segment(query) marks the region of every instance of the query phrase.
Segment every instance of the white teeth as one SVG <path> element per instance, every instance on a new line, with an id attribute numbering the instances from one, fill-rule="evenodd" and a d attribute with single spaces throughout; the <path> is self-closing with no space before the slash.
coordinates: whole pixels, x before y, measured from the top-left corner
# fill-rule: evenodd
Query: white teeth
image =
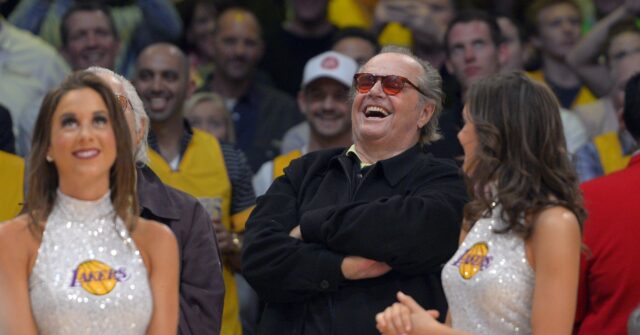
<path id="1" fill-rule="evenodd" d="M 80 158 L 89 158 L 97 155 L 99 150 L 93 149 L 89 150 L 84 150 L 75 152 L 74 155 Z"/>
<path id="2" fill-rule="evenodd" d="M 391 114 L 388 111 L 383 108 L 379 106 L 368 106 L 365 110 L 365 115 L 368 116 L 385 117 Z"/>

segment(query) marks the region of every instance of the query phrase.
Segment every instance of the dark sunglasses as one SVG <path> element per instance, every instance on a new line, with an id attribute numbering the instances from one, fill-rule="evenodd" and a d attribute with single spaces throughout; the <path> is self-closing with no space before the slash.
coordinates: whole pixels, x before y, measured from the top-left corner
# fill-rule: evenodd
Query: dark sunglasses
<path id="1" fill-rule="evenodd" d="M 416 89 L 420 93 L 426 96 L 424 92 L 414 84 L 406 78 L 398 75 L 389 75 L 381 76 L 368 73 L 358 73 L 354 75 L 354 87 L 360 94 L 368 93 L 373 87 L 379 79 L 381 82 L 383 91 L 388 95 L 395 95 L 401 92 L 405 83 Z"/>

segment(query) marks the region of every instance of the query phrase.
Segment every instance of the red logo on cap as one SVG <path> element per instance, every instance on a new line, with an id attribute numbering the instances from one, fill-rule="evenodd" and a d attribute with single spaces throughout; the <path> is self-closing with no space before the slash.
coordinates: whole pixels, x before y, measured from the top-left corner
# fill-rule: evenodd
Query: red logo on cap
<path id="1" fill-rule="evenodd" d="M 339 66 L 339 62 L 337 58 L 332 56 L 328 56 L 322 61 L 321 66 L 323 68 L 329 70 L 337 68 Z"/>

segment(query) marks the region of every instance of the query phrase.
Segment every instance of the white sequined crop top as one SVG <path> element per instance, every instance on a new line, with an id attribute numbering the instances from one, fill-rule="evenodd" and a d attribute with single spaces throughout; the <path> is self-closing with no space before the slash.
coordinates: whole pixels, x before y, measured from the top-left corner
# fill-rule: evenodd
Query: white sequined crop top
<path id="1" fill-rule="evenodd" d="M 152 298 L 146 269 L 139 252 L 122 221 L 115 217 L 109 193 L 96 201 L 82 201 L 69 197 L 58 191 L 54 207 L 47 221 L 35 264 L 29 279 L 29 287 L 32 311 L 40 335 L 85 334 L 145 334 L 152 311 Z"/>
<path id="2" fill-rule="evenodd" d="M 451 315 L 453 328 L 470 332 L 474 334 L 489 334 L 493 335 L 508 334 L 531 334 L 531 312 L 535 274 L 526 259 L 524 239 L 512 232 L 498 234 L 492 230 L 504 227 L 504 223 L 499 216 L 500 207 L 495 207 L 492 217 L 478 220 L 452 258 L 445 266 L 442 273 L 442 280 Z"/>

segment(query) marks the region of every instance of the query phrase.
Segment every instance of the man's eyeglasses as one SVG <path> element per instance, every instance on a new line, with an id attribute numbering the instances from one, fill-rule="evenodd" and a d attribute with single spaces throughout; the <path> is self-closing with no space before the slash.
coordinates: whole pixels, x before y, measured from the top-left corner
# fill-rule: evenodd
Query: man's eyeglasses
<path id="1" fill-rule="evenodd" d="M 358 73 L 354 75 L 354 86 L 357 91 L 362 94 L 367 93 L 373 88 L 378 80 L 381 80 L 382 88 L 387 95 L 395 95 L 401 92 L 405 83 L 416 89 L 420 93 L 426 96 L 424 92 L 414 84 L 406 78 L 398 75 L 389 75 L 381 76 L 368 73 Z"/>
<path id="2" fill-rule="evenodd" d="M 124 111 L 125 111 L 130 107 L 132 111 L 133 110 L 132 106 L 130 102 L 126 96 L 115 94 L 119 104 L 123 110 Z"/>

